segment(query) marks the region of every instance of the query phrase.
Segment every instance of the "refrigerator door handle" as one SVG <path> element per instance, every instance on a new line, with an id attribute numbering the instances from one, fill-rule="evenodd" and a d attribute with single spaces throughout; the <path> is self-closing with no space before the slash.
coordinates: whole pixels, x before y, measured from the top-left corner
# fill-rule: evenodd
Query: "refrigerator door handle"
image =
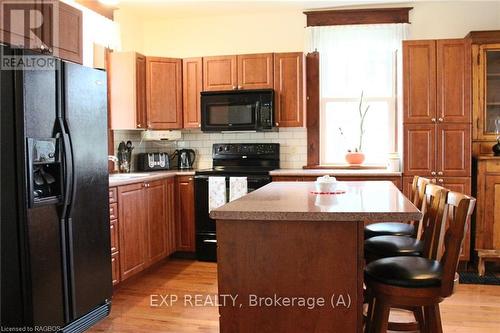
<path id="1" fill-rule="evenodd" d="M 73 193 L 73 161 L 72 157 L 71 146 L 69 136 L 66 132 L 62 132 L 63 140 L 64 164 L 65 191 L 64 196 L 64 204 L 65 208 L 64 209 L 65 213 L 66 213 L 72 201 Z"/>

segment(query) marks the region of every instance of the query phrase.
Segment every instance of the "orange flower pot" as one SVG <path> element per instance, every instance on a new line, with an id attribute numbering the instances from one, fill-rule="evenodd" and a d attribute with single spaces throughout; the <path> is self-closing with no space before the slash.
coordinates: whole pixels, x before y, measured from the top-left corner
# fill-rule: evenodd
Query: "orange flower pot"
<path id="1" fill-rule="evenodd" d="M 364 153 L 360 152 L 350 152 L 346 154 L 345 158 L 348 164 L 353 165 L 360 165 L 364 162 L 365 158 L 365 157 Z"/>

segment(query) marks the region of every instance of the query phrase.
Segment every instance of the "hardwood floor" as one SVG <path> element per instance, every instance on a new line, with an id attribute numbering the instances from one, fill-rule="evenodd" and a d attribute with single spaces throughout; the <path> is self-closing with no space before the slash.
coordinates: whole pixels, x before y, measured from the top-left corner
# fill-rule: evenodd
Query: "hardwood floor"
<path id="1" fill-rule="evenodd" d="M 107 318 L 92 328 L 89 332 L 137 333 L 168 332 L 218 332 L 218 307 L 209 305 L 197 307 L 193 298 L 191 304 L 184 305 L 184 295 L 192 295 L 199 294 L 203 296 L 201 301 L 207 301 L 206 295 L 216 295 L 217 291 L 216 270 L 216 265 L 212 263 L 204 263 L 195 261 L 174 259 L 163 263 L 136 277 L 132 278 L 118 286 L 114 293 L 111 315 Z M 441 304 L 441 311 L 443 323 L 443 329 L 445 333 L 497 333 L 500 326 L 500 286 L 468 285 L 460 285 L 455 294 Z M 178 295 L 178 300 L 171 306 L 165 305 L 171 300 L 168 295 Z M 393 314 L 398 319 L 402 319 L 405 314 Z M 150 296 L 162 294 L 163 299 L 159 296 Z M 213 296 L 207 300 L 214 300 Z"/>

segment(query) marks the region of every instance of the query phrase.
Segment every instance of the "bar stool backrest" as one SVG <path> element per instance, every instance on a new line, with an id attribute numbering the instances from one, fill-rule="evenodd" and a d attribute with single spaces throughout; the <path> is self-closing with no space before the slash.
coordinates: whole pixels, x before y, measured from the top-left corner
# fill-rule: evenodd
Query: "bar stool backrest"
<path id="1" fill-rule="evenodd" d="M 449 297 L 453 292 L 455 284 L 455 275 L 464 238 L 474 210 L 476 199 L 461 193 L 455 192 L 449 192 L 446 201 L 446 210 L 444 227 L 447 227 L 442 240 L 442 255 L 440 259 L 443 269 L 441 292 L 442 297 Z"/>
<path id="2" fill-rule="evenodd" d="M 425 194 L 424 198 L 425 202 L 425 209 L 424 216 L 421 223 L 422 227 L 422 233 L 420 239 L 424 244 L 424 248 L 423 257 L 430 259 L 436 260 L 438 255 L 438 247 L 442 229 L 446 205 L 446 199 L 448 190 L 440 186 L 432 184 L 427 184 L 425 187 Z"/>

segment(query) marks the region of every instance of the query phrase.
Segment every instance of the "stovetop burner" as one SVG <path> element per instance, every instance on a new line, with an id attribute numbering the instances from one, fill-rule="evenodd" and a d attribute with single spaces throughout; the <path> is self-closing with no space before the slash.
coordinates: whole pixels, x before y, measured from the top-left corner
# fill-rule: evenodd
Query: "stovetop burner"
<path id="1" fill-rule="evenodd" d="M 243 143 L 239 144 L 214 144 L 212 149 L 213 169 L 198 170 L 195 174 L 200 175 L 268 175 L 270 170 L 279 169 L 279 144 L 267 143 Z"/>

